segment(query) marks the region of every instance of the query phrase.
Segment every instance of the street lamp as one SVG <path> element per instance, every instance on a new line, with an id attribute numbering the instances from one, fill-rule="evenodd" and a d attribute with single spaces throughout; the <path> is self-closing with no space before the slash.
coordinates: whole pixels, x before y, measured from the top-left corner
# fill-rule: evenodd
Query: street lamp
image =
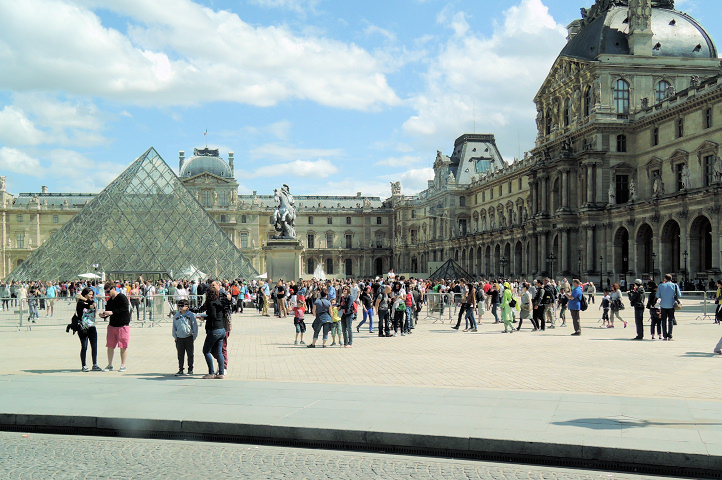
<path id="1" fill-rule="evenodd" d="M 628 289 L 627 284 L 627 273 L 628 267 L 627 263 L 628 261 L 628 257 L 624 256 L 623 259 L 623 268 L 622 266 L 624 273 L 624 286 L 625 290 Z"/>
<path id="2" fill-rule="evenodd" d="M 554 279 L 554 265 L 557 259 L 556 254 L 552 253 L 548 256 L 547 260 L 550 265 L 550 278 Z"/>
<path id="3" fill-rule="evenodd" d="M 651 255 L 652 261 L 652 281 L 655 282 L 655 262 L 657 254 L 654 251 Z"/>
<path id="4" fill-rule="evenodd" d="M 507 260 L 505 256 L 502 256 L 500 260 L 500 265 L 502 269 L 502 278 L 506 277 L 505 276 L 505 268 L 507 264 Z"/>
<path id="5" fill-rule="evenodd" d="M 601 254 L 599 258 L 600 264 L 600 282 L 599 284 L 600 288 L 603 288 L 603 262 L 604 258 Z"/>
<path id="6" fill-rule="evenodd" d="M 686 285 L 688 280 L 687 273 L 687 267 L 688 253 L 686 250 L 683 252 L 684 264 L 684 281 L 685 287 L 684 287 L 686 290 Z"/>

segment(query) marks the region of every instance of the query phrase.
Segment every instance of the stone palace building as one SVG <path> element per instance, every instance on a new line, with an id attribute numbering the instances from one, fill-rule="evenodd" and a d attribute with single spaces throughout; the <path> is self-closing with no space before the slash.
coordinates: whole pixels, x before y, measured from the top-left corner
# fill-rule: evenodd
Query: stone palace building
<path id="1" fill-rule="evenodd" d="M 423 276 L 451 257 L 475 275 L 526 277 L 548 274 L 574 276 L 605 282 L 671 273 L 681 278 L 705 280 L 720 273 L 721 252 L 722 162 L 718 153 L 722 137 L 722 71 L 717 49 L 707 32 L 691 17 L 674 9 L 674 0 L 599 0 L 568 26 L 568 40 L 535 97 L 538 131 L 534 148 L 522 158 L 509 163 L 502 158 L 493 135 L 467 134 L 457 138 L 451 156 L 438 152 L 434 166 L 435 177 L 420 194 L 405 196 L 399 183 L 392 184 L 390 198 L 355 196 L 296 196 L 298 237 L 304 245 L 301 270 L 309 277 L 321 267 L 328 276 L 369 276 L 394 271 Z M 197 149 L 189 160 L 180 152 L 179 177 L 259 272 L 266 271 L 262 246 L 274 232 L 269 219 L 275 205 L 272 195 L 237 195 L 233 152 L 226 161 L 215 150 Z M 93 195 L 41 193 L 10 195 L 0 181 L 2 224 L 2 277 L 81 209 Z"/>

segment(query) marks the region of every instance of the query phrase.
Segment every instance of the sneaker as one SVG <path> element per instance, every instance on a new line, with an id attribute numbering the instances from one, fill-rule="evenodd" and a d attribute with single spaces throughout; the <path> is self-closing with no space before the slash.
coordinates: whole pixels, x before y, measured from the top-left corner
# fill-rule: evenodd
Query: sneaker
<path id="1" fill-rule="evenodd" d="M 104 370 L 105 371 L 113 371 L 113 367 L 112 365 L 108 365 Z"/>
<path id="2" fill-rule="evenodd" d="M 407 335 L 403 332 L 399 335 L 403 336 Z"/>
<path id="3" fill-rule="evenodd" d="M 398 333 L 396 332 L 394 332 L 393 335 L 393 337 L 397 337 Z"/>
<path id="4" fill-rule="evenodd" d="M 189 369 L 187 373 L 187 375 L 192 375 L 194 374 L 193 369 Z"/>
<path id="5" fill-rule="evenodd" d="M 87 365 L 83 365 L 81 370 L 84 372 L 89 372 L 90 370 L 88 366 Z"/>
<path id="6" fill-rule="evenodd" d="M 463 332 L 469 332 L 470 329 L 466 328 L 468 329 L 464 329 Z"/>
<path id="7" fill-rule="evenodd" d="M 92 366 L 92 371 L 102 371 L 102 369 L 96 364 Z"/>
<path id="8" fill-rule="evenodd" d="M 295 340 L 294 345 L 298 345 L 298 341 L 296 341 Z"/>
<path id="9" fill-rule="evenodd" d="M 554 329 L 557 328 L 553 325 L 549 325 L 548 328 L 550 329 Z"/>
<path id="10" fill-rule="evenodd" d="M 714 353 L 720 355 L 722 355 L 722 351 L 718 350 L 715 350 Z"/>
<path id="11" fill-rule="evenodd" d="M 457 326 L 453 326 L 450 328 L 457 330 L 460 328 Z"/>
<path id="12" fill-rule="evenodd" d="M 575 332 L 570 335 L 572 336 L 580 336 L 581 334 L 581 332 Z"/>
<path id="13" fill-rule="evenodd" d="M 179 369 L 179 371 L 174 375 L 177 376 L 184 376 L 184 372 L 183 369 Z M 123 368 L 122 366 L 121 369 Z"/>
<path id="14" fill-rule="evenodd" d="M 559 326 L 562 327 L 566 327 L 567 326 L 566 323 L 563 323 Z"/>
<path id="15" fill-rule="evenodd" d="M 118 371 L 120 372 L 124 372 L 126 371 L 126 367 L 125 366 L 121 366 Z"/>
<path id="16" fill-rule="evenodd" d="M 305 343 L 302 339 L 300 342 L 300 345 L 305 345 Z"/>

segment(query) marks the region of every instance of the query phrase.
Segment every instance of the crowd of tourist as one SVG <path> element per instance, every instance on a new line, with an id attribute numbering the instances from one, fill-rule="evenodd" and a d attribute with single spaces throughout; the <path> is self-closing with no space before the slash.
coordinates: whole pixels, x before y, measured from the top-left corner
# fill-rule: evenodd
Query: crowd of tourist
<path id="1" fill-rule="evenodd" d="M 194 341 L 198 335 L 199 325 L 205 321 L 206 338 L 202 347 L 209 373 L 202 378 L 223 379 L 228 365 L 227 343 L 232 329 L 231 314 L 244 312 L 244 306 L 254 308 L 263 316 L 292 317 L 295 333 L 294 344 L 314 348 L 331 346 L 353 347 L 353 333 L 364 327 L 381 337 L 409 336 L 416 327 L 421 310 L 426 307 L 426 318 L 455 316 L 454 330 L 459 330 L 464 319 L 464 332 L 475 333 L 487 314 L 490 322 L 504 326 L 503 333 L 519 332 L 528 320 L 531 333 L 567 326 L 567 316 L 571 317 L 574 337 L 582 334 L 580 313 L 596 302 L 596 285 L 577 280 L 543 278 L 532 281 L 496 280 L 467 281 L 463 279 L 435 281 L 398 277 L 391 270 L 387 276 L 368 279 L 278 281 L 274 283 L 261 279 L 226 281 L 165 280 L 154 282 L 140 278 L 134 282 L 13 282 L 0 284 L 1 308 L 8 309 L 27 303 L 29 322 L 36 322 L 42 309 L 49 318 L 54 315 L 55 301 L 76 301 L 75 314 L 67 329 L 77 333 L 81 344 L 80 358 L 82 371 L 101 370 L 97 362 L 97 321 L 108 321 L 106 344 L 108 359 L 107 371 L 113 370 L 114 349 L 119 348 L 121 360 L 119 371 L 125 371 L 132 315 L 139 321 L 141 309 L 152 320 L 155 302 L 167 302 L 172 320 L 172 334 L 177 348 L 179 369 L 177 375 L 194 374 Z M 681 308 L 681 290 L 666 274 L 661 284 L 637 279 L 625 295 L 617 282 L 604 289 L 598 307 L 600 328 L 615 328 L 615 319 L 626 328 L 628 323 L 621 313 L 627 301 L 634 313 L 637 340 L 644 339 L 645 311 L 649 316 L 651 338 L 672 341 L 676 309 Z M 722 280 L 717 282 L 715 324 L 722 318 Z M 307 314 L 311 321 L 312 341 L 306 345 L 304 338 Z M 88 345 L 91 349 L 92 366 L 88 367 L 86 361 Z M 722 338 L 713 351 L 722 355 Z"/>

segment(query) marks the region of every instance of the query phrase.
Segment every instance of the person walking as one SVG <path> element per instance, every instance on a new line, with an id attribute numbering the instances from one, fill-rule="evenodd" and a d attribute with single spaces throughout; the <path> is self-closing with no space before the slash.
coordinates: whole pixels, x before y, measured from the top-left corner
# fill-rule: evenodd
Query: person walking
<path id="1" fill-rule="evenodd" d="M 349 287 L 344 286 L 342 290 L 342 296 L 340 302 L 341 323 L 341 327 L 343 338 L 343 347 L 352 347 L 353 339 L 353 334 L 352 332 L 353 328 L 354 302 L 353 297 L 351 296 Z"/>
<path id="2" fill-rule="evenodd" d="M 373 300 L 371 296 L 371 287 L 365 287 L 363 291 L 360 296 L 360 300 L 362 305 L 363 311 L 363 317 L 362 321 L 357 324 L 357 333 L 361 332 L 360 331 L 360 327 L 365 324 L 368 318 L 369 333 L 373 333 Z"/>
<path id="3" fill-rule="evenodd" d="M 587 286 L 588 304 L 594 304 L 595 302 L 596 287 L 595 287 L 594 283 L 590 281 Z"/>
<path id="4" fill-rule="evenodd" d="M 536 322 L 532 317 L 533 308 L 532 301 L 532 297 L 529 291 L 530 286 L 526 282 L 522 286 L 522 294 L 520 300 L 520 310 L 519 323 L 516 330 L 518 331 L 520 330 L 525 319 L 530 319 L 533 327 L 532 331 L 536 331 L 538 327 L 537 327 Z"/>
<path id="5" fill-rule="evenodd" d="M 502 333 L 514 333 L 512 311 L 513 307 L 511 305 L 513 298 L 512 291 L 509 282 L 503 284 L 504 288 L 501 305 L 502 311 L 502 317 L 504 324 L 505 329 Z"/>
<path id="6" fill-rule="evenodd" d="M 715 298 L 716 309 L 715 314 L 715 324 L 720 324 L 722 320 L 722 280 L 718 280 L 716 284 L 717 288 Z"/>
<path id="7" fill-rule="evenodd" d="M 628 296 L 631 305 L 634 309 L 635 315 L 636 336 L 633 340 L 643 340 L 644 336 L 644 321 L 645 299 L 645 292 L 643 287 L 643 283 L 641 279 L 636 279 L 633 288 L 628 292 Z"/>
<path id="8" fill-rule="evenodd" d="M 581 302 L 584 295 L 582 289 L 580 279 L 573 279 L 572 283 L 573 287 L 571 292 L 567 292 L 565 295 L 568 300 L 567 306 L 573 321 L 574 333 L 570 334 L 573 336 L 581 336 L 581 331 L 580 320 Z"/>
<path id="9" fill-rule="evenodd" d="M 126 371 L 127 349 L 129 344 L 130 332 L 130 328 L 129 324 L 131 319 L 129 302 L 126 296 L 115 289 L 113 283 L 106 283 L 104 286 L 105 295 L 109 297 L 105 305 L 105 309 L 99 316 L 108 319 L 109 323 L 107 328 L 106 341 L 108 364 L 105 371 L 112 371 L 115 348 L 120 348 L 121 365 L 118 371 L 122 372 Z"/>
<path id="10" fill-rule="evenodd" d="M 620 311 L 624 309 L 622 295 L 619 284 L 615 283 L 611 284 L 610 303 L 610 307 L 611 313 L 609 321 L 611 322 L 608 328 L 614 328 L 614 322 L 615 316 L 621 321 L 623 322 L 625 329 L 627 327 L 627 323 L 621 316 Z"/>
<path id="11" fill-rule="evenodd" d="M 375 305 L 378 321 L 378 337 L 386 337 L 391 336 L 390 332 L 389 317 L 389 307 L 390 301 L 389 294 L 392 292 L 390 287 L 381 285 L 378 290 Z"/>

